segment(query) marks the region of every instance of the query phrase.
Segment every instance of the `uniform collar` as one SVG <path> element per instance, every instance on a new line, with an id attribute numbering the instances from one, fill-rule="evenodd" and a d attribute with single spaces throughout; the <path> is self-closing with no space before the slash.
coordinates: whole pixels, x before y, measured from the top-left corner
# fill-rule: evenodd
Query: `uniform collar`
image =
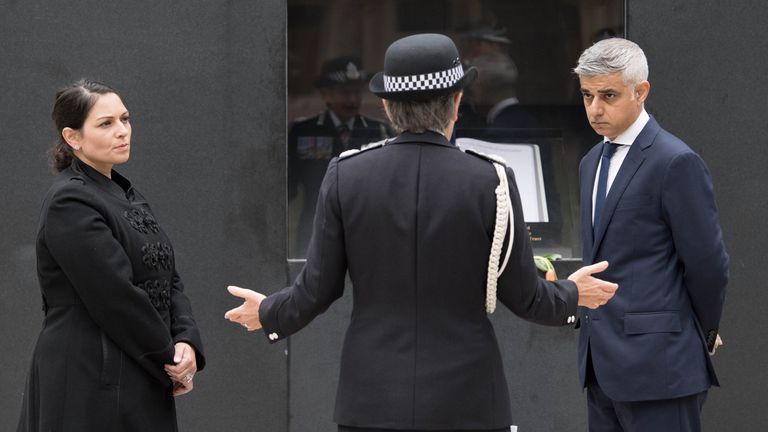
<path id="1" fill-rule="evenodd" d="M 418 143 L 423 143 L 440 145 L 448 147 L 456 148 L 456 146 L 450 142 L 442 135 L 432 131 L 426 131 L 422 133 L 414 133 L 406 131 L 399 135 L 393 140 L 389 141 L 388 144 Z"/>
<path id="2" fill-rule="evenodd" d="M 114 170 L 111 171 L 111 179 L 103 175 L 97 170 L 75 157 L 72 162 L 71 167 L 74 172 L 81 174 L 87 177 L 103 189 L 119 198 L 133 200 L 134 194 L 131 182 L 126 178 Z"/>
<path id="3" fill-rule="evenodd" d="M 325 111 L 322 115 L 318 116 L 317 126 L 324 126 L 326 116 L 330 119 L 333 124 L 334 128 L 338 128 L 342 123 L 342 122 L 339 118 L 334 112 L 329 109 Z M 365 128 L 367 124 L 364 119 L 361 115 L 355 115 L 346 122 L 346 125 L 351 132 L 354 128 L 357 118 L 360 118 L 361 122 Z"/>

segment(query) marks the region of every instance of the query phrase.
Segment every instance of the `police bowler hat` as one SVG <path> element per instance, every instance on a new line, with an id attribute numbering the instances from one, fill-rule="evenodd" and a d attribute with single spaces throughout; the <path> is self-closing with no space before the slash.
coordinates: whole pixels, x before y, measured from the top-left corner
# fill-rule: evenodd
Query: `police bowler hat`
<path id="1" fill-rule="evenodd" d="M 324 61 L 322 65 L 320 74 L 314 81 L 315 86 L 321 88 L 349 84 L 353 84 L 364 83 L 368 77 L 367 73 L 363 69 L 362 64 L 359 58 L 354 56 L 341 56 Z"/>
<path id="2" fill-rule="evenodd" d="M 370 91 L 383 99 L 403 101 L 420 101 L 457 92 L 473 82 L 477 75 L 477 71 L 474 67 L 464 70 L 455 44 L 449 37 L 439 34 L 417 34 L 400 39 L 391 44 L 386 52 L 384 62 L 384 71 L 374 75 L 369 84 Z"/>

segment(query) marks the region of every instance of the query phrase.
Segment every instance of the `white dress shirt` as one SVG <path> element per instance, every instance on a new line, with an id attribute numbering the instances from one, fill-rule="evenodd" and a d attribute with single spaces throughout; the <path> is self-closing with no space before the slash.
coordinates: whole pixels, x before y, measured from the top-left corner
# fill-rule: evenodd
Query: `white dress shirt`
<path id="1" fill-rule="evenodd" d="M 644 108 L 632 125 L 614 139 L 610 141 L 608 137 L 604 137 L 604 142 L 611 142 L 620 145 L 615 152 L 610 160 L 606 191 L 606 197 L 609 192 L 613 182 L 632 144 L 643 129 L 650 118 Z M 597 177 L 599 174 L 602 162 L 601 156 L 593 182 L 592 205 L 592 220 L 594 224 L 594 218 L 595 200 L 597 192 Z"/>

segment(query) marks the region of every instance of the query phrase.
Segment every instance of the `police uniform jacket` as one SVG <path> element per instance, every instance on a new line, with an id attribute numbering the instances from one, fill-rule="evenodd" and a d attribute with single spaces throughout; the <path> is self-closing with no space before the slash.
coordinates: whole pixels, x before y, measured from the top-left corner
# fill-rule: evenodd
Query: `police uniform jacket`
<path id="1" fill-rule="evenodd" d="M 506 428 L 512 423 L 509 396 L 497 342 L 485 309 L 486 277 L 496 212 L 495 188 L 500 181 L 490 161 L 463 152 L 439 134 L 428 132 L 421 134 L 404 133 L 384 145 L 330 161 L 320 191 L 306 265 L 293 285 L 264 299 L 259 316 L 269 340 L 278 341 L 298 331 L 342 295 L 347 269 L 353 285 L 353 309 L 343 348 L 334 421 L 342 425 L 368 428 L 477 430 Z M 499 280 L 498 299 L 518 316 L 540 324 L 561 325 L 574 321 L 578 294 L 572 281 L 548 282 L 538 278 L 512 170 L 507 169 L 515 218 L 515 240 L 508 267 Z"/>
<path id="2" fill-rule="evenodd" d="M 174 344 L 183 341 L 195 347 L 198 370 L 205 366 L 201 340 L 184 287 L 175 269 L 173 248 L 145 200 L 126 178 L 113 171 L 111 180 L 75 158 L 71 166 L 60 173 L 44 199 L 39 226 L 36 249 L 38 276 L 42 292 L 45 318 L 32 358 L 18 431 L 74 432 L 95 431 L 177 431 L 172 384 L 162 366 L 173 363 Z"/>

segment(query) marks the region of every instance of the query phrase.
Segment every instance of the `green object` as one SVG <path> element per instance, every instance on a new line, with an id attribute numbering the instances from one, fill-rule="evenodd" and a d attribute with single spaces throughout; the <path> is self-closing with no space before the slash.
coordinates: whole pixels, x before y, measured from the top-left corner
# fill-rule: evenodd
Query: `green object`
<path id="1" fill-rule="evenodd" d="M 548 271 L 552 271 L 555 279 L 557 279 L 557 277 L 552 261 L 561 259 L 563 257 L 559 254 L 553 254 L 547 254 L 539 256 L 534 256 L 534 261 L 537 269 L 545 273 L 545 275 Z"/>

